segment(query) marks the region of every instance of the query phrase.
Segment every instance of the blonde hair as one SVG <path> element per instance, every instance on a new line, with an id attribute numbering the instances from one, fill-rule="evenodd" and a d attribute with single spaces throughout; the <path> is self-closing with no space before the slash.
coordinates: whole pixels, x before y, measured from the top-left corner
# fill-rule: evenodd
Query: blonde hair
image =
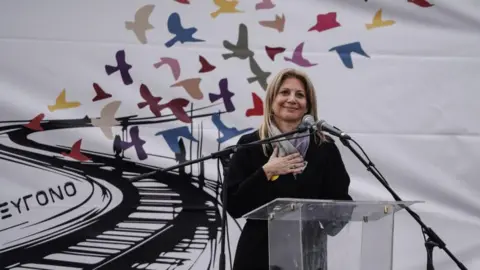
<path id="1" fill-rule="evenodd" d="M 272 108 L 273 102 L 285 80 L 289 78 L 295 78 L 302 82 L 305 89 L 307 101 L 307 110 L 306 114 L 311 114 L 316 122 L 318 121 L 317 110 L 317 102 L 315 89 L 307 74 L 297 69 L 288 68 L 282 70 L 275 75 L 267 87 L 264 103 L 264 110 L 263 123 L 260 125 L 259 132 L 260 139 L 266 139 L 269 135 L 269 130 L 272 120 Z M 316 143 L 321 142 L 326 138 L 321 132 L 317 132 L 315 138 Z M 267 144 L 263 144 L 264 155 L 268 155 L 267 150 Z"/>

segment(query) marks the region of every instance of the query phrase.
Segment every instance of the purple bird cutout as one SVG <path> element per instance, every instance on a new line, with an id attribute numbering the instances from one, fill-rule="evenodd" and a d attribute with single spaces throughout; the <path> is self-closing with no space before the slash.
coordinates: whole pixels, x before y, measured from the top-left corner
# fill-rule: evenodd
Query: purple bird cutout
<path id="1" fill-rule="evenodd" d="M 129 85 L 133 83 L 133 80 L 129 72 L 129 71 L 132 67 L 130 64 L 126 63 L 125 56 L 125 51 L 123 50 L 119 50 L 116 54 L 116 58 L 117 66 L 105 65 L 105 69 L 108 76 L 118 71 L 120 71 L 121 76 L 124 84 Z"/>
<path id="2" fill-rule="evenodd" d="M 146 142 L 139 137 L 139 130 L 138 126 L 134 126 L 129 130 L 131 141 L 129 142 L 122 141 L 119 135 L 116 135 L 114 141 L 114 149 L 121 149 L 125 151 L 134 146 L 137 156 L 140 160 L 144 160 L 147 159 L 147 155 L 145 150 L 144 150 L 143 146 Z"/>
<path id="3" fill-rule="evenodd" d="M 231 112 L 235 111 L 235 107 L 232 101 L 232 98 L 235 94 L 228 89 L 228 82 L 227 78 L 224 78 L 219 81 L 220 94 L 216 94 L 210 93 L 209 96 L 210 102 L 214 102 L 222 98 L 227 112 Z"/>

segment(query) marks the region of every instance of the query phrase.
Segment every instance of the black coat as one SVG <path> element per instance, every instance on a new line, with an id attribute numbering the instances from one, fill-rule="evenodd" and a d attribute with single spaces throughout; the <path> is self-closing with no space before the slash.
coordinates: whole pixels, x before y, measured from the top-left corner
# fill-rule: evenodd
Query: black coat
<path id="1" fill-rule="evenodd" d="M 262 167 L 268 161 L 269 157 L 264 155 L 261 145 L 246 148 L 239 150 L 232 156 L 226 176 L 227 192 L 227 211 L 234 218 L 240 218 L 245 214 L 277 198 L 329 199 L 334 200 L 353 200 L 348 193 L 350 180 L 339 151 L 333 140 L 329 138 L 320 144 L 315 143 L 312 135 L 305 159 L 309 163 L 304 171 L 295 179 L 292 174 L 283 175 L 274 181 L 268 181 Z M 263 220 L 247 220 L 237 245 L 233 270 L 268 270 L 268 237 L 267 222 Z M 239 139 L 238 144 L 243 144 L 255 141 L 260 139 L 257 131 L 244 135 Z"/>

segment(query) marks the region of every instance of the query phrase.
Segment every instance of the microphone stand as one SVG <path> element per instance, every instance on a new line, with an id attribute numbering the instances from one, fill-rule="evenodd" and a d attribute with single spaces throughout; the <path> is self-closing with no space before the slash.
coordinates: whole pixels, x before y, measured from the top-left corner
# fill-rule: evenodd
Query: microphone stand
<path id="1" fill-rule="evenodd" d="M 133 177 L 129 180 L 132 182 L 151 177 L 160 172 L 166 172 L 210 159 L 220 159 L 226 156 L 229 156 L 240 149 L 270 142 L 274 140 L 298 133 L 314 129 L 310 126 L 305 127 L 301 127 L 289 132 L 284 133 L 261 140 L 255 141 L 250 143 L 233 145 L 204 157 L 184 162 L 170 167 L 158 169 L 148 173 Z M 226 237 L 227 203 L 227 191 L 226 179 L 223 179 L 222 184 L 222 206 L 221 235 L 221 248 L 219 262 L 220 270 L 226 270 L 225 242 Z M 211 207 L 200 207 L 194 209 L 197 210 L 211 209 Z"/>
<path id="2" fill-rule="evenodd" d="M 428 239 L 425 239 L 425 245 L 427 252 L 427 270 L 434 270 L 433 259 L 433 249 L 437 247 L 444 250 L 448 255 L 457 265 L 461 270 L 468 270 L 448 249 L 445 242 L 435 233 L 433 229 L 427 226 L 426 225 L 415 212 L 408 207 L 405 207 L 406 211 L 419 223 L 422 229 L 423 234 L 428 236 Z M 349 141 L 345 138 L 340 137 L 340 141 L 360 160 L 367 169 L 367 171 L 371 172 L 380 183 L 389 191 L 396 201 L 403 201 L 395 192 L 381 175 L 378 171 L 374 165 L 370 160 L 366 160 L 350 145 Z M 352 141 L 356 142 L 352 138 Z"/>

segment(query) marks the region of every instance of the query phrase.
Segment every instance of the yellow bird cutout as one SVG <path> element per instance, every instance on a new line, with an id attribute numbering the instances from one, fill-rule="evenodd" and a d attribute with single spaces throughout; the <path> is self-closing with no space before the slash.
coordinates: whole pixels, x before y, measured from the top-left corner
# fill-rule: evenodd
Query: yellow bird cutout
<path id="1" fill-rule="evenodd" d="M 52 112 L 56 110 L 69 109 L 78 107 L 82 104 L 80 102 L 74 101 L 66 101 L 66 91 L 67 90 L 63 89 L 56 99 L 56 103 L 53 105 L 48 105 L 48 109 L 51 113 Z"/>
<path id="2" fill-rule="evenodd" d="M 372 29 L 381 27 L 390 26 L 396 23 L 394 20 L 382 20 L 382 9 L 379 9 L 373 18 L 372 23 L 366 25 L 367 30 L 371 30 Z"/>
<path id="3" fill-rule="evenodd" d="M 244 12 L 237 9 L 236 8 L 237 4 L 238 6 L 238 1 L 236 0 L 229 1 L 223 0 L 213 0 L 214 4 L 219 7 L 217 11 L 211 13 L 211 17 L 214 18 L 216 18 L 219 14 L 224 13 L 240 13 Z"/>

